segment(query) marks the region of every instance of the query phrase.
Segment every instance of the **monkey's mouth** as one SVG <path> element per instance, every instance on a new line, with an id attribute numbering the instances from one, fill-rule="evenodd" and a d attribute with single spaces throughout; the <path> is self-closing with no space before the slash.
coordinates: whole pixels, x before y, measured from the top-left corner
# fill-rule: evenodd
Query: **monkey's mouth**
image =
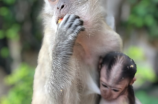
<path id="1" fill-rule="evenodd" d="M 57 24 L 61 23 L 61 22 L 63 19 L 63 17 L 59 18 L 58 17 Z"/>

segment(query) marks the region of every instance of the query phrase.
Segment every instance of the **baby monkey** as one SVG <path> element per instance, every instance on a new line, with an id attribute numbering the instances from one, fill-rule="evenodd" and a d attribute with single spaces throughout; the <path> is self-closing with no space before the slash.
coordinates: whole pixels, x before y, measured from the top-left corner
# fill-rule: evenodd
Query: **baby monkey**
<path id="1" fill-rule="evenodd" d="M 130 58 L 124 54 L 123 53 L 115 52 L 110 52 L 104 57 L 100 63 L 99 67 L 100 71 L 100 85 L 101 99 L 99 104 L 136 104 L 135 99 L 134 91 L 132 85 L 136 79 L 135 77 L 136 69 L 136 65 L 134 61 Z"/>

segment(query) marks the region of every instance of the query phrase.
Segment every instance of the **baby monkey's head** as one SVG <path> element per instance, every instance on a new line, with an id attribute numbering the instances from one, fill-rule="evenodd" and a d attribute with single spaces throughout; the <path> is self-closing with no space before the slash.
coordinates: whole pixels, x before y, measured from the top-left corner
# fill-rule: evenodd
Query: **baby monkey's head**
<path id="1" fill-rule="evenodd" d="M 110 52 L 103 58 L 101 63 L 100 80 L 100 86 L 101 96 L 105 99 L 109 101 L 117 99 L 120 95 L 126 95 L 128 92 L 128 87 L 132 85 L 133 84 L 135 80 L 136 66 L 135 62 L 130 58 L 126 55 L 122 53 L 116 52 Z"/>

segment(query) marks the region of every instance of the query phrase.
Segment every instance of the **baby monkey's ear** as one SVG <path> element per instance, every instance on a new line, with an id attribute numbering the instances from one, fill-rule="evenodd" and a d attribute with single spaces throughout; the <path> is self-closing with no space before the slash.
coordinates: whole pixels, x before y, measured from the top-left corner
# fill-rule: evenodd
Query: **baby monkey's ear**
<path id="1" fill-rule="evenodd" d="M 136 77 L 135 77 L 131 80 L 130 85 L 134 85 L 132 84 L 136 81 Z"/>

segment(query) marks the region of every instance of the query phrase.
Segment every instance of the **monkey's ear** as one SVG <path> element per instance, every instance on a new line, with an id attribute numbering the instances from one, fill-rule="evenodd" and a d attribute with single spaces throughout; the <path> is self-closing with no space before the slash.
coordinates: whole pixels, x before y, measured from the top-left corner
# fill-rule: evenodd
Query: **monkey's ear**
<path id="1" fill-rule="evenodd" d="M 136 80 L 136 77 L 134 77 L 130 83 L 131 86 Z"/>
<path id="2" fill-rule="evenodd" d="M 115 30 L 115 20 L 114 16 L 110 15 L 107 15 L 105 21 L 106 19 L 106 22 L 111 29 Z"/>

